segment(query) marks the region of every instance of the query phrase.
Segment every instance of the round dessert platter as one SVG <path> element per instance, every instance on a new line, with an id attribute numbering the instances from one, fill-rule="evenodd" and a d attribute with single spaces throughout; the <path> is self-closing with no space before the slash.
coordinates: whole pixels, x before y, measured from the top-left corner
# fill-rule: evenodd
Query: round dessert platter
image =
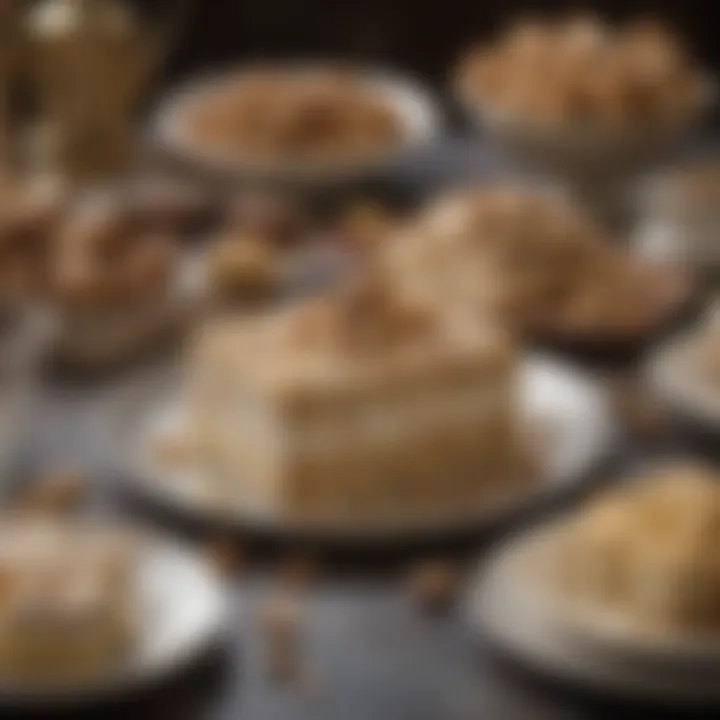
<path id="1" fill-rule="evenodd" d="M 231 498 L 219 493 L 211 475 L 163 462 L 156 450 L 164 439 L 182 436 L 187 420 L 177 381 L 170 381 L 159 395 L 155 380 L 144 383 L 132 397 L 120 400 L 113 431 L 118 444 L 116 466 L 133 494 L 154 506 L 202 521 L 281 538 L 300 538 L 332 544 L 355 544 L 412 541 L 455 536 L 490 529 L 522 512 L 577 488 L 580 481 L 589 478 L 607 458 L 616 432 L 608 399 L 600 384 L 578 372 L 573 367 L 549 357 L 537 356 L 525 361 L 520 380 L 521 409 L 527 452 L 538 459 L 536 476 L 504 488 L 502 478 L 479 507 L 468 508 L 466 503 L 454 511 L 432 515 L 424 512 L 373 518 L 345 512 L 333 518 L 327 512 L 320 517 L 285 513 L 259 502 L 239 477 Z"/>
<path id="2" fill-rule="evenodd" d="M 715 550 L 703 532 L 717 521 L 717 480 L 712 470 L 687 463 L 657 468 L 637 477 L 640 482 L 609 489 L 583 509 L 529 530 L 498 546 L 471 581 L 466 608 L 469 622 L 502 653 L 555 681 L 569 682 L 593 690 L 650 700 L 706 703 L 720 700 L 716 679 L 720 664 L 720 637 L 712 598 L 716 591 Z"/>
<path id="3" fill-rule="evenodd" d="M 349 157 L 341 155 L 325 160 L 304 160 L 275 158 L 265 161 L 244 150 L 209 143 L 198 136 L 191 120 L 198 110 L 230 92 L 242 92 L 244 84 L 252 80 L 257 70 L 250 68 L 230 71 L 195 80 L 173 92 L 162 102 L 151 122 L 150 132 L 154 143 L 169 155 L 202 172 L 220 178 L 249 180 L 309 189 L 315 187 L 331 188 L 338 183 L 344 184 L 385 175 L 398 165 L 407 155 L 428 145 L 439 135 L 441 124 L 438 109 L 428 93 L 415 81 L 383 70 L 365 69 L 353 74 L 352 81 L 362 90 L 377 98 L 380 105 L 386 109 L 397 124 L 398 137 L 386 146 Z M 271 69 L 299 81 L 334 71 L 332 67 L 313 64 L 300 65 L 262 65 L 263 70 Z"/>
<path id="4" fill-rule="evenodd" d="M 133 536 L 133 552 L 129 581 L 134 620 L 128 647 L 122 650 L 123 656 L 101 671 L 87 675 L 81 672 L 72 677 L 50 680 L 46 675 L 0 678 L 0 706 L 17 709 L 47 709 L 78 707 L 140 691 L 185 669 L 212 649 L 222 638 L 227 619 L 227 599 L 221 579 L 202 558 L 178 542 L 139 532 Z"/>

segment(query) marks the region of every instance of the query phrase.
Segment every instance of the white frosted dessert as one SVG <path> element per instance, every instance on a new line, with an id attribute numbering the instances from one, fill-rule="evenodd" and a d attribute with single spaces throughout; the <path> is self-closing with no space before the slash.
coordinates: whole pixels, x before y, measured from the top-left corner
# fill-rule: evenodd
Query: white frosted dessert
<path id="1" fill-rule="evenodd" d="M 634 626 L 663 631 L 693 631 L 720 628 L 720 558 L 716 539 L 720 530 L 720 487 L 717 475 L 709 470 L 691 466 L 672 466 L 661 471 L 648 472 L 622 488 L 608 491 L 604 496 L 593 500 L 562 527 L 557 537 L 554 576 L 560 596 L 581 609 L 614 614 Z"/>
<path id="2" fill-rule="evenodd" d="M 0 526 L 0 684 L 33 684 L 52 685 L 95 678 L 116 667 L 125 659 L 132 642 L 135 621 L 132 555 L 126 537 L 98 528 L 72 526 L 45 519 L 16 519 L 5 519 Z"/>
<path id="3" fill-rule="evenodd" d="M 401 299 L 381 277 L 372 276 L 336 293 L 268 316 L 242 321 L 219 321 L 204 327 L 191 355 L 190 415 L 200 437 L 200 459 L 209 475 L 228 488 L 241 487 L 263 507 L 306 515 L 348 513 L 372 516 L 467 508 L 494 491 L 526 477 L 516 406 L 517 359 L 507 339 L 488 329 L 481 333 L 476 323 L 467 325 Z"/>

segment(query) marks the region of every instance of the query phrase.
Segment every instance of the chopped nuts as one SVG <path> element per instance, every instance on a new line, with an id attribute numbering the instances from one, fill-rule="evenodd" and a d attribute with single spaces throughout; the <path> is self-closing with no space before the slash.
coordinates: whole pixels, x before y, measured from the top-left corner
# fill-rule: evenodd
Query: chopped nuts
<path id="1" fill-rule="evenodd" d="M 266 600 L 262 607 L 261 624 L 266 639 L 272 643 L 290 643 L 295 641 L 297 637 L 299 618 L 299 607 L 297 601 L 288 595 L 275 595 Z"/>
<path id="2" fill-rule="evenodd" d="M 230 301 L 255 300 L 269 297 L 275 288 L 278 261 L 272 247 L 263 238 L 245 235 L 232 235 L 220 239 L 211 252 L 210 267 L 211 282 L 216 293 L 220 299 Z"/>
<path id="3" fill-rule="evenodd" d="M 224 575 L 228 575 L 242 571 L 247 563 L 247 555 L 243 548 L 231 538 L 223 537 L 213 539 L 208 545 L 206 549 L 206 556 L 213 566 Z"/>
<path id="4" fill-rule="evenodd" d="M 277 245 L 287 245 L 298 239 L 305 227 L 307 218 L 298 204 L 290 199 L 276 194 L 255 192 L 243 194 L 232 203 L 229 212 L 228 224 L 236 231 L 260 236 L 267 239 Z"/>
<path id="5" fill-rule="evenodd" d="M 268 599 L 262 608 L 261 627 L 264 636 L 267 667 L 269 675 L 276 681 L 286 683 L 295 682 L 301 679 L 302 671 L 299 643 L 299 606 L 290 596 L 278 595 Z"/>
<path id="6" fill-rule="evenodd" d="M 310 552 L 300 552 L 289 557 L 280 564 L 279 571 L 282 580 L 293 589 L 305 589 L 315 580 L 320 571 L 320 564 L 317 556 Z"/>
<path id="7" fill-rule="evenodd" d="M 462 579 L 461 569 L 457 563 L 449 560 L 430 560 L 419 564 L 411 570 L 409 578 L 409 589 L 413 598 L 420 608 L 429 612 L 439 612 L 447 610 L 454 604 L 459 591 Z"/>
<path id="8" fill-rule="evenodd" d="M 187 435 L 177 434 L 166 435 L 155 440 L 153 447 L 153 452 L 156 460 L 163 466 L 167 468 L 177 468 L 186 466 L 193 456 L 194 448 L 194 444 Z"/>
<path id="9" fill-rule="evenodd" d="M 371 250 L 386 238 L 393 226 L 387 211 L 380 206 L 369 203 L 361 203 L 350 208 L 341 220 L 341 229 L 348 237 L 353 246 L 357 246 L 363 250 Z"/>
<path id="10" fill-rule="evenodd" d="M 18 507 L 23 510 L 57 513 L 63 513 L 75 510 L 83 502 L 87 488 L 87 478 L 82 474 L 76 471 L 55 471 L 43 477 L 28 491 L 19 498 Z"/>
<path id="11" fill-rule="evenodd" d="M 614 405 L 621 421 L 630 434 L 639 440 L 656 440 L 666 437 L 669 431 L 669 420 L 658 401 L 654 400 L 638 381 L 625 377 L 615 378 L 611 383 L 611 394 Z"/>
<path id="12" fill-rule="evenodd" d="M 287 646 L 273 648 L 267 655 L 267 667 L 268 673 L 272 680 L 284 685 L 294 685 L 299 683 L 303 679 L 302 665 L 296 649 Z"/>

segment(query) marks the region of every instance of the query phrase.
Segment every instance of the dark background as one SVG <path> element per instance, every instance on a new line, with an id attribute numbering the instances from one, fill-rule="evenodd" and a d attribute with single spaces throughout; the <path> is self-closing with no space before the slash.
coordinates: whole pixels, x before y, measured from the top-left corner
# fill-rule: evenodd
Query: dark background
<path id="1" fill-rule="evenodd" d="M 634 0 L 608 0 L 585 3 L 548 1 L 488 0 L 195 0 L 194 10 L 169 64 L 170 77 L 179 77 L 198 69 L 227 64 L 246 58 L 285 57 L 341 57 L 381 63 L 416 72 L 437 83 L 441 83 L 461 50 L 474 40 L 487 36 L 516 14 L 554 12 L 566 10 L 595 10 L 608 17 L 620 19 L 637 15 L 657 16 L 673 24 L 704 62 L 718 69 L 720 62 L 712 11 L 715 1 L 657 0 L 653 2 Z M 179 0 L 152 0 L 151 4 L 166 6 Z"/>

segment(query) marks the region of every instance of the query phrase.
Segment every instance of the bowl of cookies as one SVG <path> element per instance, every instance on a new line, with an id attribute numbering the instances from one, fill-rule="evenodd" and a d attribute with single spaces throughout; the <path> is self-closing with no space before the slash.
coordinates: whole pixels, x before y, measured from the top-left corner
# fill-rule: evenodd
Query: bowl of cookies
<path id="1" fill-rule="evenodd" d="M 519 160 L 565 181 L 602 217 L 610 220 L 621 211 L 620 201 L 630 202 L 627 182 L 679 148 L 710 106 L 715 96 L 714 83 L 696 62 L 673 31 L 651 20 L 639 21 L 622 26 L 612 26 L 590 15 L 550 21 L 517 21 L 495 40 L 468 51 L 455 73 L 456 94 L 469 116 Z"/>
<path id="2" fill-rule="evenodd" d="M 439 117 L 434 104 L 426 92 L 414 81 L 379 71 L 343 69 L 330 65 L 312 64 L 288 65 L 247 67 L 192 82 L 169 96 L 161 105 L 152 124 L 152 134 L 157 144 L 172 156 L 197 169 L 217 175 L 295 184 L 331 184 L 339 180 L 358 179 L 386 171 L 407 154 L 430 143 L 439 132 Z"/>

